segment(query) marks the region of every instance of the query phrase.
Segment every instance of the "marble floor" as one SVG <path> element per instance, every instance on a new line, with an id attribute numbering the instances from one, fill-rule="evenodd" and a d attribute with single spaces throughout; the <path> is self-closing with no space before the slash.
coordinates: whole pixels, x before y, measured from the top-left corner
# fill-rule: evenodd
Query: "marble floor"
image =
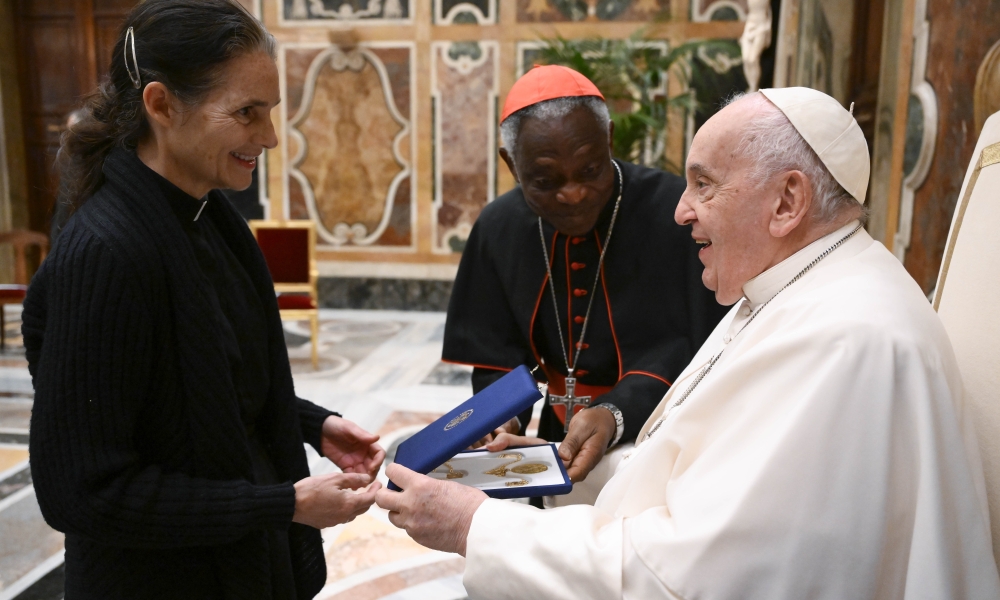
<path id="1" fill-rule="evenodd" d="M 378 431 L 390 457 L 400 442 L 471 395 L 471 369 L 439 362 L 444 324 L 443 313 L 325 310 L 321 312 L 320 365 L 316 372 L 311 368 L 309 332 L 306 322 L 286 322 L 286 337 L 298 395 L 344 415 L 370 431 Z M 19 306 L 8 306 L 7 346 L 0 352 L 0 600 L 53 600 L 62 598 L 63 536 L 45 525 L 35 499 L 27 457 L 28 430 L 33 393 L 19 333 Z M 386 511 L 374 507 L 353 522 L 323 531 L 328 568 L 328 582 L 317 598 L 323 600 L 457 600 L 467 597 L 462 585 L 463 557 L 432 551 L 418 545 L 388 522 Z M 335 471 L 334 465 L 307 447 L 313 473 Z"/>

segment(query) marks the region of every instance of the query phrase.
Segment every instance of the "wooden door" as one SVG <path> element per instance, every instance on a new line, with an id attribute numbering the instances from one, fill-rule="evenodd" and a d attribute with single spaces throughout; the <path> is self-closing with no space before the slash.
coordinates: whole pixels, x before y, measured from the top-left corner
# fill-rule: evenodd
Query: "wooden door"
<path id="1" fill-rule="evenodd" d="M 849 73 L 848 92 L 848 99 L 855 103 L 854 115 L 862 130 L 868 144 L 870 154 L 874 156 L 874 143 L 880 67 L 885 2 L 881 0 L 855 0 L 854 4 L 853 43 Z"/>
<path id="2" fill-rule="evenodd" d="M 68 114 L 81 106 L 83 97 L 95 89 L 100 79 L 107 74 L 111 53 L 122 20 L 137 0 L 17 0 L 15 13 L 18 53 L 18 66 L 21 83 L 23 120 L 29 189 L 29 225 L 31 229 L 48 233 L 57 186 L 53 165 L 59 145 L 59 137 Z"/>

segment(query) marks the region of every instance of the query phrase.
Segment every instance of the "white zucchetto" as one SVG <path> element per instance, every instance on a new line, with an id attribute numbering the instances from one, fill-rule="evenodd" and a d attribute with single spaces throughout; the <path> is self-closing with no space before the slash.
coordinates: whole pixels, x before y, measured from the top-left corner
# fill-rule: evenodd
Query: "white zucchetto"
<path id="1" fill-rule="evenodd" d="M 759 90 L 765 97 L 781 110 L 795 128 L 815 152 L 831 174 L 842 187 L 860 203 L 864 205 L 870 174 L 870 156 L 865 138 L 853 115 L 836 100 L 823 92 L 803 87 L 791 87 Z"/>

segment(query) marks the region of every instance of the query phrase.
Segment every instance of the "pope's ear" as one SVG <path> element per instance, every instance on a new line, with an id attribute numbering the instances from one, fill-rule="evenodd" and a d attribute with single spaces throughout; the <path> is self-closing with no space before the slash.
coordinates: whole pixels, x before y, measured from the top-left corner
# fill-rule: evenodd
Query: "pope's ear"
<path id="1" fill-rule="evenodd" d="M 499 154 L 502 159 L 505 163 L 517 183 L 520 184 L 520 182 L 514 162 L 512 157 L 505 147 L 501 147 L 499 150 Z"/>
<path id="2" fill-rule="evenodd" d="M 165 128 L 169 127 L 173 119 L 175 119 L 178 113 L 175 107 L 176 98 L 174 96 L 164 84 L 158 81 L 154 81 L 146 85 L 142 94 L 143 102 L 145 110 L 151 121 Z"/>
<path id="3" fill-rule="evenodd" d="M 608 129 L 608 141 L 609 149 L 612 155 L 614 155 L 614 122 L 609 120 Z"/>
<path id="4" fill-rule="evenodd" d="M 809 212 L 813 199 L 813 193 L 811 183 L 807 175 L 800 171 L 795 170 L 784 173 L 780 178 L 777 189 L 778 196 L 775 202 L 769 227 L 771 235 L 775 237 L 786 237 L 798 227 Z"/>

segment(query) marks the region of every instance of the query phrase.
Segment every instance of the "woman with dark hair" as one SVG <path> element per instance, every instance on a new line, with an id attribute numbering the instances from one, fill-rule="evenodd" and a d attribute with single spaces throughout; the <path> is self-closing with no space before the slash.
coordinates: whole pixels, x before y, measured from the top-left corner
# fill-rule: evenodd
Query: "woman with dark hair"
<path id="1" fill-rule="evenodd" d="M 145 0 L 128 16 L 116 43 L 108 79 L 87 102 L 87 114 L 64 134 L 58 161 L 69 218 L 31 286 L 24 307 L 23 334 L 36 393 L 31 426 L 30 451 L 34 486 L 45 519 L 66 535 L 66 598 L 301 599 L 314 597 L 326 581 L 325 561 L 318 529 L 346 522 L 368 509 L 379 486 L 372 480 L 385 455 L 374 436 L 328 411 L 296 397 L 272 283 L 264 261 L 246 225 L 218 188 L 245 189 L 261 151 L 277 144 L 269 112 L 280 100 L 274 41 L 257 20 L 231 0 Z M 343 472 L 309 477 L 304 441 L 342 468 Z"/>

